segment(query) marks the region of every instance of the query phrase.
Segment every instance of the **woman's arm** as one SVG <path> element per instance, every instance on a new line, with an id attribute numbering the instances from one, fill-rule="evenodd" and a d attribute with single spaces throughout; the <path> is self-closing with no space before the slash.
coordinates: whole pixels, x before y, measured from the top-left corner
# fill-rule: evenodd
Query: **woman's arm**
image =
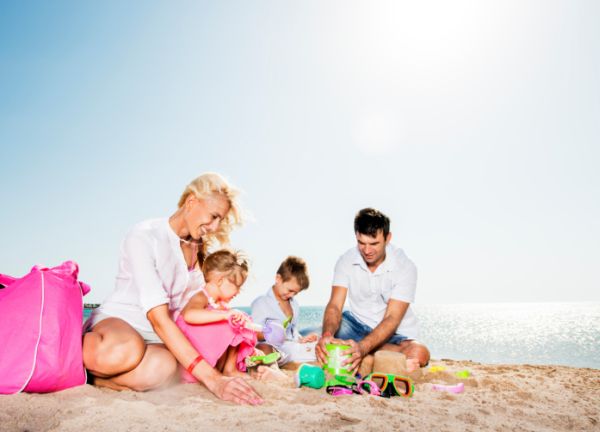
<path id="1" fill-rule="evenodd" d="M 249 404 L 254 405 L 262 403 L 262 399 L 250 385 L 240 378 L 225 377 L 212 367 L 205 361 L 200 361 L 192 371 L 192 375 L 205 385 L 211 392 L 221 399 L 241 404 Z M 178 362 L 186 368 L 200 355 L 171 318 L 168 311 L 168 306 L 164 304 L 153 308 L 147 313 L 147 317 L 157 334 L 165 344 L 168 350 L 174 355 Z"/>
<path id="2" fill-rule="evenodd" d="M 190 324 L 204 324 L 223 321 L 227 321 L 231 314 L 230 311 L 223 311 L 206 309 L 208 301 L 205 295 L 200 292 L 193 296 L 192 298 L 184 308 L 182 312 L 182 316 L 185 321 Z"/>

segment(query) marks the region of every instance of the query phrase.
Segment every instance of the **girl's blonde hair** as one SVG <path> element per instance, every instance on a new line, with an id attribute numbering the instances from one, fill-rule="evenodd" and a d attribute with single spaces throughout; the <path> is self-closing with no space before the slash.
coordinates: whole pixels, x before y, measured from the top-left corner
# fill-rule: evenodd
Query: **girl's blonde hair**
<path id="1" fill-rule="evenodd" d="M 228 249 L 222 249 L 210 254 L 206 257 L 202 266 L 202 270 L 206 281 L 210 280 L 210 273 L 216 271 L 225 274 L 228 279 L 237 286 L 241 286 L 245 281 L 247 277 L 249 269 L 249 265 L 248 260 L 242 252 L 238 251 L 232 251 Z"/>
<path id="2" fill-rule="evenodd" d="M 192 194 L 198 199 L 205 199 L 218 194 L 222 195 L 228 200 L 230 207 L 229 211 L 219 225 L 219 228 L 214 232 L 206 235 L 202 240 L 202 245 L 198 254 L 199 261 L 201 266 L 208 249 L 215 239 L 222 244 L 229 244 L 229 235 L 233 228 L 242 224 L 241 210 L 237 200 L 239 194 L 238 190 L 227 182 L 227 180 L 217 173 L 208 172 L 201 175 L 188 184 L 179 199 L 178 206 L 180 208 L 184 205 L 188 197 Z"/>

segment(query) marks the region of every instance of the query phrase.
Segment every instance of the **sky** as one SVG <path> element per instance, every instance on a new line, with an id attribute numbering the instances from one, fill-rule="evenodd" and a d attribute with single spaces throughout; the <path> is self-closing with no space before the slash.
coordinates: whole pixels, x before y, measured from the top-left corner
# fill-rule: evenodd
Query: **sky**
<path id="1" fill-rule="evenodd" d="M 600 3 L 593 1 L 302 1 L 209 1 L 1 2 L 0 13 L 0 196 L 4 205 L 0 217 L 0 273 L 23 275 L 35 264 L 53 266 L 72 259 L 80 265 L 80 278 L 93 286 L 86 302 L 101 302 L 113 289 L 121 240 L 137 221 L 171 215 L 186 184 L 204 171 L 219 172 L 240 188 L 248 221 L 232 235 L 232 247 L 244 250 L 252 259 L 252 272 L 235 303 L 245 305 L 272 285 L 278 264 L 290 253 L 305 258 L 309 266 L 311 286 L 297 297 L 302 305 L 324 305 L 329 297 L 334 264 L 339 256 L 354 245 L 353 217 L 360 208 L 375 207 L 391 217 L 392 242 L 403 249 L 419 268 L 416 303 L 531 302 L 600 301 L 600 26 Z"/>

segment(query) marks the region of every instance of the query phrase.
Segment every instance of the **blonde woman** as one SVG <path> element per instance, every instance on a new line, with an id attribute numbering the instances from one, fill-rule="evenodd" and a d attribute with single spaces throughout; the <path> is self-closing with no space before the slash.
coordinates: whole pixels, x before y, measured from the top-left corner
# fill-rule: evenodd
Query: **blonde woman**
<path id="1" fill-rule="evenodd" d="M 263 400 L 246 381 L 238 377 L 225 377 L 206 362 L 173 321 L 173 317 L 204 284 L 201 266 L 211 241 L 227 242 L 232 228 L 241 221 L 236 201 L 237 191 L 218 174 L 206 173 L 192 181 L 185 189 L 179 201 L 177 210 L 169 218 L 148 220 L 135 225 L 125 238 L 121 248 L 119 267 L 114 291 L 92 315 L 87 322 L 83 343 L 84 365 L 94 378 L 94 384 L 115 389 L 149 390 L 163 386 L 177 379 L 178 363 L 220 399 L 242 404 L 260 404 Z"/>

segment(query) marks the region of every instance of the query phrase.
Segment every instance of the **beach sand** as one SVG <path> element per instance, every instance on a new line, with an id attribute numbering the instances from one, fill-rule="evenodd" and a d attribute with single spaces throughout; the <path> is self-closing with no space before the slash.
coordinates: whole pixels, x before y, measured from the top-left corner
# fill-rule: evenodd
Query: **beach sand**
<path id="1" fill-rule="evenodd" d="M 446 366 L 446 371 L 422 374 L 416 381 L 414 398 L 385 398 L 360 395 L 333 397 L 324 391 L 270 382 L 252 382 L 267 401 L 261 407 L 238 406 L 218 400 L 199 384 L 181 384 L 167 389 L 143 393 L 102 389 L 88 385 L 52 394 L 23 394 L 0 397 L 0 431 L 212 431 L 229 431 L 246 430 L 259 432 L 276 431 L 396 431 L 400 430 L 423 431 L 568 431 L 600 431 L 600 370 L 557 366 L 511 365 L 492 365 L 463 361 L 441 360 L 431 364 Z M 464 381 L 465 391 L 459 395 L 433 391 L 430 383 L 455 384 Z M 471 372 L 471 378 L 457 379 L 453 372 L 467 369 Z"/>

